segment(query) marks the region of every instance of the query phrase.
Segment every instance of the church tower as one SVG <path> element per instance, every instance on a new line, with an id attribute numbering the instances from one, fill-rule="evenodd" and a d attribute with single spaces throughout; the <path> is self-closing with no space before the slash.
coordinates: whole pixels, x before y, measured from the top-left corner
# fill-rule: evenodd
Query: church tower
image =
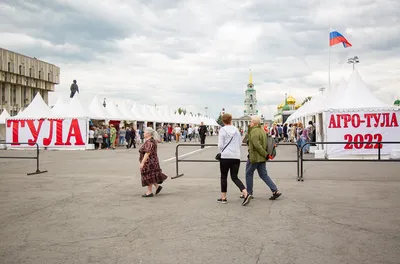
<path id="1" fill-rule="evenodd" d="M 252 74 L 250 69 L 249 83 L 247 85 L 247 89 L 245 92 L 245 96 L 244 107 L 245 105 L 244 115 L 247 116 L 257 115 L 258 113 L 257 107 L 256 90 L 254 89 L 254 85 L 252 81 Z"/>

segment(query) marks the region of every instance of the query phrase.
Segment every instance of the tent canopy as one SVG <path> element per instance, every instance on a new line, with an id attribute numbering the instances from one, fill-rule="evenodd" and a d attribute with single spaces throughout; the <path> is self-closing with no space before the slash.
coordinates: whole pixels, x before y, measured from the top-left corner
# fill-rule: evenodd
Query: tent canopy
<path id="1" fill-rule="evenodd" d="M 41 96 L 38 92 L 32 101 L 25 110 L 17 115 L 17 116 L 9 118 L 7 119 L 30 119 L 49 118 L 57 118 L 57 115 L 54 114 L 49 107 L 45 102 Z"/>
<path id="2" fill-rule="evenodd" d="M 4 124 L 6 123 L 6 119 L 10 117 L 10 115 L 6 109 L 4 109 L 0 116 L 0 124 Z"/>

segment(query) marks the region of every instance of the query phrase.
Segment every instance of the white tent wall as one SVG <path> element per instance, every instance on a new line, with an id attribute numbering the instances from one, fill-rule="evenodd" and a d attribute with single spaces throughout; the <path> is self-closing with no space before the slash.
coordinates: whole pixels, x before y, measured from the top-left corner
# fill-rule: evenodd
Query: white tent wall
<path id="1" fill-rule="evenodd" d="M 337 158 L 345 156 L 348 158 L 376 158 L 378 152 L 377 145 L 369 143 L 379 141 L 399 141 L 400 129 L 399 125 L 400 117 L 400 111 L 392 106 L 384 103 L 375 97 L 365 84 L 357 71 L 353 71 L 349 79 L 346 89 L 339 91 L 336 98 L 326 105 L 323 116 L 324 120 L 324 136 L 326 141 L 341 142 L 361 142 L 358 144 L 326 145 L 325 154 L 327 158 Z M 400 149 L 400 145 L 391 145 L 387 144 L 382 147 L 381 152 L 383 158 L 388 158 L 395 151 Z"/>
<path id="2" fill-rule="evenodd" d="M 3 110 L 3 111 L 0 116 L 0 149 L 6 149 L 7 146 L 5 144 L 1 144 L 1 141 L 6 141 L 6 119 L 10 116 L 7 110 Z"/>

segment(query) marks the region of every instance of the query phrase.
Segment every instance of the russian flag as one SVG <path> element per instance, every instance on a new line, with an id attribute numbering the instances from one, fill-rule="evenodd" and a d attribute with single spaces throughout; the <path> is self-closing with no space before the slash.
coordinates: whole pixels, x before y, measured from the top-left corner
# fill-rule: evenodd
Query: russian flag
<path id="1" fill-rule="evenodd" d="M 345 48 L 350 47 L 352 46 L 343 35 L 336 31 L 331 31 L 330 34 L 330 46 L 333 46 L 337 44 L 342 43 L 344 47 Z"/>

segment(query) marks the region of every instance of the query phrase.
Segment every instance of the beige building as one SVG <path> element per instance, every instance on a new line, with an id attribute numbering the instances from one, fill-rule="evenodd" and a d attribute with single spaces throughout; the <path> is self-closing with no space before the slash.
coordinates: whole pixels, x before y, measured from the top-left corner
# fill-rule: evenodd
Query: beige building
<path id="1" fill-rule="evenodd" d="M 21 109 L 23 110 L 33 99 L 38 91 L 41 95 L 47 104 L 48 102 L 48 92 L 53 92 L 56 84 L 59 84 L 60 78 L 60 68 L 52 64 L 47 63 L 43 61 L 0 48 L 0 113 L 5 109 L 13 116 L 17 114 Z"/>

